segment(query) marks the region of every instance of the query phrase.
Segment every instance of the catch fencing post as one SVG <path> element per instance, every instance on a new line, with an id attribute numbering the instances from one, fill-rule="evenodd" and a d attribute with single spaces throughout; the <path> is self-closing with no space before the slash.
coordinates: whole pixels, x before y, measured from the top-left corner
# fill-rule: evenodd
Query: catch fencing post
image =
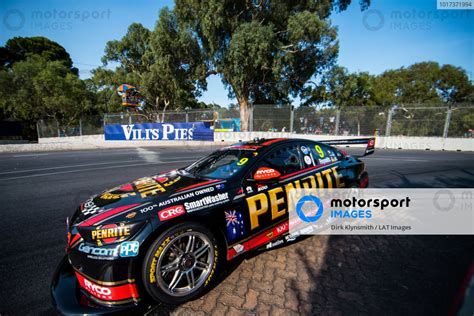
<path id="1" fill-rule="evenodd" d="M 392 106 L 389 110 L 388 112 L 387 119 L 386 129 L 385 136 L 390 136 L 392 124 L 392 118 L 394 110 L 394 106 Z"/>
<path id="2" fill-rule="evenodd" d="M 293 133 L 294 123 L 294 107 L 292 104 L 290 107 L 290 133 Z"/>
<path id="3" fill-rule="evenodd" d="M 443 138 L 447 138 L 448 136 L 448 132 L 451 119 L 452 114 L 452 110 L 451 105 L 450 105 L 447 112 L 445 122 L 443 133 Z"/>
<path id="4" fill-rule="evenodd" d="M 185 122 L 188 123 L 189 121 L 188 113 L 189 109 L 189 107 L 186 107 L 185 110 Z"/>
<path id="5" fill-rule="evenodd" d="M 82 118 L 80 118 L 79 121 L 79 135 L 82 136 Z"/>
<path id="6" fill-rule="evenodd" d="M 40 129 L 39 125 L 42 120 L 41 121 L 37 121 L 36 126 L 37 130 L 38 140 L 41 136 L 40 133 Z"/>
<path id="7" fill-rule="evenodd" d="M 335 129 L 335 135 L 338 135 L 339 133 L 340 116 L 341 111 L 339 106 L 338 108 L 337 106 L 336 112 Z"/>
<path id="8" fill-rule="evenodd" d="M 249 111 L 250 109 L 249 118 L 249 131 L 252 132 L 253 132 L 253 104 L 250 104 L 250 108 Z"/>

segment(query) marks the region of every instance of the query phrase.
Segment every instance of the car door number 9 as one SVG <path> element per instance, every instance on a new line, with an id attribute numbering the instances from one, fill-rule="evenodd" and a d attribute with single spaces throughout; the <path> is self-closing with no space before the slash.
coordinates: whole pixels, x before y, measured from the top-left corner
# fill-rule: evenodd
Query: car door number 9
<path id="1" fill-rule="evenodd" d="M 237 164 L 239 166 L 241 166 L 247 163 L 249 159 L 247 158 L 242 158 L 242 160 L 241 158 Z"/>
<path id="2" fill-rule="evenodd" d="M 325 156 L 325 154 L 322 148 L 318 145 L 317 146 L 316 144 L 315 149 L 317 152 L 320 158 L 324 158 Z"/>

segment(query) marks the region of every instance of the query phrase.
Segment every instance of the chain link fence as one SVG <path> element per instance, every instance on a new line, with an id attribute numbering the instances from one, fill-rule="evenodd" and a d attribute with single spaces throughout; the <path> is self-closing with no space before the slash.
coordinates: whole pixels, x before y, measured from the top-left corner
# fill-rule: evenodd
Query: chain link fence
<path id="1" fill-rule="evenodd" d="M 334 108 L 294 107 L 290 105 L 254 105 L 251 112 L 249 126 L 251 131 L 291 132 L 301 134 L 357 136 L 368 136 L 372 135 L 389 136 L 458 137 L 473 137 L 474 129 L 474 104 L 459 104 L 454 106 L 422 106 L 412 105 L 385 107 L 378 106 L 364 107 L 348 107 L 341 109 Z M 107 114 L 102 117 L 98 116 L 87 116 L 68 124 L 63 124 L 53 119 L 39 121 L 37 127 L 39 137 L 58 137 L 102 134 L 104 124 L 128 124 L 150 122 L 168 123 L 173 122 L 211 122 L 216 131 L 240 131 L 240 113 L 238 108 L 196 109 L 186 111 L 168 111 L 164 113 L 121 113 Z"/>

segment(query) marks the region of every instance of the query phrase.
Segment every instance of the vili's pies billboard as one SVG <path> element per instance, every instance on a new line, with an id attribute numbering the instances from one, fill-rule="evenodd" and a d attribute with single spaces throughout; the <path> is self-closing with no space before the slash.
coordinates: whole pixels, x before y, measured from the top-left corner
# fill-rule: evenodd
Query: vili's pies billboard
<path id="1" fill-rule="evenodd" d="M 105 140 L 143 141 L 146 140 L 189 140 L 212 141 L 214 140 L 214 134 L 209 122 L 189 122 L 187 123 L 151 123 L 121 124 L 105 125 L 104 130 Z"/>

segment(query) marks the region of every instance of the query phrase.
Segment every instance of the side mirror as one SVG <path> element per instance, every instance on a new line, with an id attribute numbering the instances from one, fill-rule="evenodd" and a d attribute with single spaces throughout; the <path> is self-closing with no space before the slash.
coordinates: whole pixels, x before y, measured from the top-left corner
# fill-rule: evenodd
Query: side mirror
<path id="1" fill-rule="evenodd" d="M 276 170 L 272 168 L 266 167 L 261 167 L 254 173 L 253 178 L 253 180 L 260 182 L 266 182 L 272 180 L 274 181 L 279 179 L 281 177 L 281 173 Z"/>

